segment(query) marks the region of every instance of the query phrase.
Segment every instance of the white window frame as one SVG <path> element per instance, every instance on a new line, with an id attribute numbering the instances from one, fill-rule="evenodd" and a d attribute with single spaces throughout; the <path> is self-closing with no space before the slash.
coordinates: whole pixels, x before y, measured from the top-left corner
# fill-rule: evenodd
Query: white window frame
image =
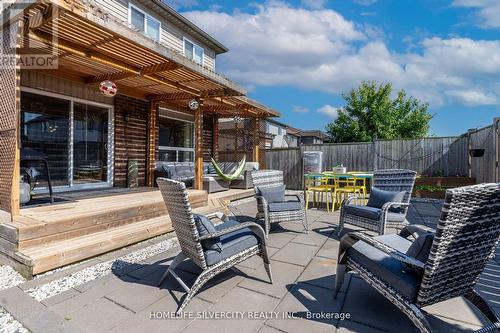
<path id="1" fill-rule="evenodd" d="M 158 42 L 162 41 L 161 40 L 162 29 L 162 25 L 161 21 L 148 14 L 148 13 L 141 9 L 131 3 L 129 3 L 128 18 L 128 22 L 132 27 L 132 7 L 135 11 L 136 10 L 144 15 L 144 34 L 149 37 Z M 148 25 L 147 23 L 149 19 L 156 21 L 159 24 L 158 39 L 155 39 L 151 37 L 148 33 Z"/>
<path id="2" fill-rule="evenodd" d="M 192 152 L 194 157 L 195 152 L 195 148 L 176 147 L 166 146 L 160 146 L 158 147 L 159 151 L 164 150 L 176 151 L 176 161 L 174 162 L 178 163 L 179 161 L 179 152 Z M 166 119 L 170 119 L 191 124 L 194 126 L 194 121 L 191 121 L 163 115 L 160 114 L 159 117 L 162 118 Z M 193 131 L 193 143 L 196 142 L 196 134 L 194 130 Z M 166 109 L 169 111 L 177 112 L 177 111 Z M 158 125 L 160 126 L 159 122 Z"/>
<path id="3" fill-rule="evenodd" d="M 191 40 L 185 37 L 183 37 L 183 54 L 186 58 L 185 48 L 186 50 L 186 41 L 192 44 L 193 46 L 193 58 L 189 60 L 195 61 L 194 60 L 195 50 L 196 47 L 200 48 L 203 52 L 202 55 L 201 66 L 204 66 L 205 62 L 205 49 L 199 45 L 195 43 Z"/>
<path id="4" fill-rule="evenodd" d="M 28 87 L 21 87 L 21 92 L 24 92 L 61 99 L 70 102 L 69 119 L 69 128 L 68 163 L 68 179 L 69 185 L 54 186 L 52 190 L 56 193 L 80 190 L 106 188 L 110 188 L 114 186 L 114 162 L 115 158 L 114 153 L 114 106 L 111 104 L 100 103 L 61 94 Z M 74 167 L 74 152 L 73 148 L 74 144 L 74 102 L 82 104 L 86 104 L 96 106 L 104 109 L 108 109 L 108 148 L 107 161 L 108 165 L 107 172 L 107 182 L 86 183 L 78 184 L 74 184 L 73 165 Z M 36 187 L 35 193 L 40 194 L 44 194 L 48 193 L 48 187 Z"/>

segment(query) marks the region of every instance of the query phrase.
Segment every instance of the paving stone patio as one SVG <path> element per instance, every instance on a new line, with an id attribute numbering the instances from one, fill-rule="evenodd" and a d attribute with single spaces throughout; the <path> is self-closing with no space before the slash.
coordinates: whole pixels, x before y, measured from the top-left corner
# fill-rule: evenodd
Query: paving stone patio
<path id="1" fill-rule="evenodd" d="M 195 317 L 200 312 L 210 315 L 237 312 L 244 316 L 231 319 L 186 318 L 176 319 L 165 318 L 167 313 L 174 312 L 185 293 L 173 278 L 169 277 L 159 288 L 155 285 L 179 249 L 175 248 L 124 268 L 115 270 L 111 274 L 38 302 L 25 293 L 26 287 L 22 285 L 0 292 L 0 304 L 28 329 L 33 332 L 237 332 L 368 332 L 415 332 L 414 327 L 402 313 L 356 275 L 348 278 L 338 298 L 334 301 L 333 294 L 339 239 L 336 233 L 339 212 L 329 213 L 321 209 L 308 210 L 311 233 L 304 234 L 299 223 L 283 223 L 275 228 L 269 238 L 269 251 L 271 256 L 274 284 L 270 285 L 260 257 L 254 257 L 221 274 L 203 288 L 185 309 Z M 435 332 L 469 332 L 479 328 L 483 320 L 479 313 L 460 298 L 427 307 Z M 491 261 L 478 284 L 478 288 L 500 313 L 500 266 L 497 258 Z M 408 216 L 410 222 L 435 226 L 441 207 L 439 203 L 415 201 Z M 183 279 L 192 283 L 199 269 L 190 262 L 185 262 L 177 269 Z M 242 220 L 255 215 L 255 202 L 237 205 L 234 211 Z M 318 317 L 322 313 L 340 313 L 349 318 L 332 318 Z M 292 318 L 282 318 L 287 314 L 293 314 Z"/>

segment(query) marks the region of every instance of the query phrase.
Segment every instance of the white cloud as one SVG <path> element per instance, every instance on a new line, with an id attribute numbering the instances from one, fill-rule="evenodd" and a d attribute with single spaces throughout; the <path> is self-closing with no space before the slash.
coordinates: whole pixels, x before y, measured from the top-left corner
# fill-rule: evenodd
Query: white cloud
<path id="1" fill-rule="evenodd" d="M 478 25 L 484 28 L 500 28 L 500 1 L 496 0 L 454 0 L 453 5 L 457 7 L 473 8 L 475 11 L 476 20 Z"/>
<path id="2" fill-rule="evenodd" d="M 494 105 L 498 103 L 498 99 L 496 95 L 490 92 L 486 92 L 478 90 L 452 90 L 445 93 L 453 100 L 461 104 L 470 106 L 485 105 Z"/>
<path id="3" fill-rule="evenodd" d="M 339 118 L 338 117 L 338 115 L 340 108 L 331 106 L 332 105 L 325 105 L 317 109 L 317 112 L 325 115 L 333 119 Z"/>
<path id="4" fill-rule="evenodd" d="M 322 9 L 324 6 L 326 2 L 326 0 L 301 0 L 301 4 L 306 7 L 314 9 Z"/>
<path id="5" fill-rule="evenodd" d="M 292 108 L 293 112 L 300 113 L 308 113 L 310 110 L 307 108 L 302 106 L 296 105 L 295 104 Z"/>
<path id="6" fill-rule="evenodd" d="M 377 0 L 353 0 L 353 2 L 358 4 L 361 5 L 365 6 L 369 6 L 379 1 Z"/>
<path id="7" fill-rule="evenodd" d="M 465 38 L 428 38 L 414 42 L 415 47 L 404 53 L 392 52 L 379 34 L 374 33 L 374 27 L 367 28 L 346 19 L 338 13 L 330 9 L 312 10 L 292 7 L 282 2 L 269 2 L 258 7 L 254 14 L 235 12 L 231 14 L 211 11 L 192 11 L 184 14 L 230 48 L 229 54 L 219 56 L 217 62 L 218 70 L 248 87 L 269 86 L 291 86 L 337 94 L 348 91 L 364 80 L 375 80 L 394 83 L 395 89 L 406 89 L 408 93 L 435 106 L 447 104 L 483 105 L 500 101 L 500 40 L 488 41 Z"/>

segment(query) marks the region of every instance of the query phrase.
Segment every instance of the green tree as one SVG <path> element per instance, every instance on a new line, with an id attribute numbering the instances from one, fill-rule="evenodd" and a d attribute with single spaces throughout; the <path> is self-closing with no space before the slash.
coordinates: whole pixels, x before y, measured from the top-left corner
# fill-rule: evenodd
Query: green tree
<path id="1" fill-rule="evenodd" d="M 376 139 L 419 138 L 427 135 L 429 130 L 429 123 L 433 116 L 428 111 L 428 104 L 406 94 L 404 90 L 399 91 L 396 96 L 392 98 L 392 83 L 383 84 L 372 81 L 365 81 L 356 89 L 352 89 L 350 93 L 342 95 L 346 102 L 345 107 L 339 110 L 338 118 L 326 127 L 334 142 L 364 142 Z"/>

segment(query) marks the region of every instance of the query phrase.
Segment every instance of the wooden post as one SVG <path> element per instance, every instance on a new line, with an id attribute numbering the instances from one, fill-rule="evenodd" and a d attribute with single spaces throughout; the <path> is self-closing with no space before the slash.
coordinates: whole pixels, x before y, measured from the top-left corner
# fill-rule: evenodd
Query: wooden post
<path id="1" fill-rule="evenodd" d="M 253 135 L 253 161 L 255 162 L 259 162 L 260 154 L 260 119 L 258 118 L 254 118 Z"/>
<path id="2" fill-rule="evenodd" d="M 158 138 L 158 108 L 156 102 L 150 102 L 150 105 L 148 119 L 148 136 L 147 143 L 148 141 L 147 149 L 146 172 L 146 187 L 153 187 L 156 185 L 154 183 L 155 165 L 157 157 L 156 155 Z"/>
<path id="3" fill-rule="evenodd" d="M 194 188 L 198 190 L 203 190 L 203 112 L 202 107 L 203 109 L 201 102 L 199 108 L 195 112 L 195 125 L 194 123 L 195 131 L 195 171 Z"/>
<path id="4" fill-rule="evenodd" d="M 213 119 L 213 133 L 212 152 L 212 156 L 215 161 L 218 161 L 219 140 L 219 116 L 216 114 L 214 114 Z"/>
<path id="5" fill-rule="evenodd" d="M 234 124 L 234 159 L 233 157 L 234 162 L 237 162 L 238 160 L 237 156 L 238 142 L 238 124 L 236 121 Z"/>

